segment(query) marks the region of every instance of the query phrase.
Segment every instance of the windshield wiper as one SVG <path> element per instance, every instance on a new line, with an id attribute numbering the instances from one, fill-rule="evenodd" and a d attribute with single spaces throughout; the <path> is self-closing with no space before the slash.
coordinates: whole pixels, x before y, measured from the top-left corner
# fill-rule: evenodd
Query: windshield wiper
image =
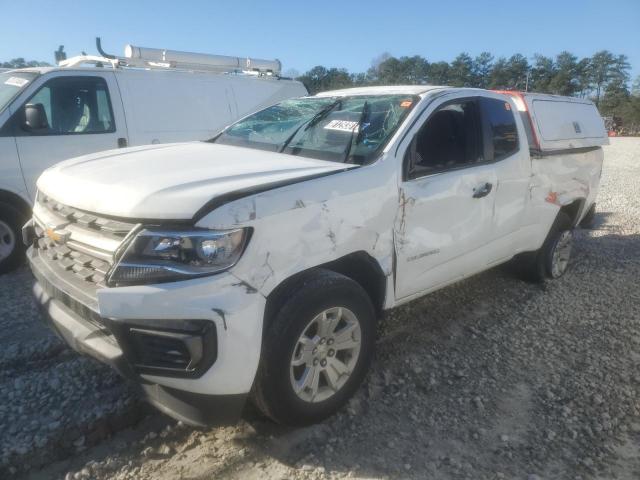
<path id="1" fill-rule="evenodd" d="M 277 152 L 283 152 L 287 148 L 290 143 L 296 136 L 300 130 L 304 127 L 304 131 L 306 131 L 322 120 L 324 118 L 338 106 L 342 105 L 342 99 L 339 99 L 329 104 L 319 111 L 308 121 L 303 123 L 297 128 L 294 131 L 283 143 L 281 147 Z"/>
<path id="2" fill-rule="evenodd" d="M 349 158 L 350 154 L 354 147 L 358 145 L 362 141 L 363 131 L 362 126 L 364 122 L 369 115 L 370 110 L 369 105 L 367 101 L 365 101 L 362 111 L 361 115 L 355 128 L 352 130 L 350 139 L 345 150 L 344 156 L 343 163 L 348 163 Z M 357 129 L 358 133 L 356 135 L 355 133 Z"/>

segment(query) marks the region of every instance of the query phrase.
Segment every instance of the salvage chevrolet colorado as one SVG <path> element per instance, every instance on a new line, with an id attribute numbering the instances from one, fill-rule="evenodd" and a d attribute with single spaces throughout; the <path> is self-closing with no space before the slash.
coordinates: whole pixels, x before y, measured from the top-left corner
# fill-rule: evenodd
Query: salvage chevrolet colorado
<path id="1" fill-rule="evenodd" d="M 318 421 L 337 411 L 359 387 L 373 357 L 376 321 L 380 313 L 513 258 L 530 278 L 540 281 L 561 277 L 569 266 L 573 228 L 594 209 L 607 136 L 596 107 L 587 100 L 546 95 L 426 86 L 354 88 L 284 101 L 239 120 L 208 141 L 130 148 L 79 157 L 49 168 L 39 179 L 33 218 L 22 231 L 35 279 L 34 293 L 53 329 L 73 348 L 106 363 L 138 382 L 151 402 L 174 417 L 196 425 L 237 420 L 248 397 L 273 421 L 297 425 Z"/>

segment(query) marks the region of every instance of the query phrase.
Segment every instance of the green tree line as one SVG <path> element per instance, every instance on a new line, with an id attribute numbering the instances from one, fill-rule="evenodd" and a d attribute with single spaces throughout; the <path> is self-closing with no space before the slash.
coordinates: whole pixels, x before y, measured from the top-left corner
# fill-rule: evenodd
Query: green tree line
<path id="1" fill-rule="evenodd" d="M 536 54 L 531 60 L 520 54 L 515 54 L 510 57 L 495 58 L 490 52 L 484 52 L 474 57 L 462 52 L 451 62 L 442 61 L 432 62 L 421 56 L 405 56 L 397 58 L 385 53 L 374 60 L 371 67 L 364 73 L 350 73 L 346 69 L 317 66 L 298 77 L 312 94 L 322 91 L 368 85 L 415 84 L 447 85 L 458 87 L 473 87 L 506 90 L 519 90 L 591 98 L 598 106 L 602 115 L 620 117 L 626 127 L 640 128 L 640 76 L 630 88 L 630 65 L 625 55 L 617 55 L 605 49 L 585 58 L 579 58 L 570 52 L 564 51 L 553 57 Z"/>
<path id="2" fill-rule="evenodd" d="M 27 61 L 23 58 L 19 57 L 6 62 L 0 62 L 0 68 L 7 68 L 11 69 L 24 68 L 35 67 L 50 66 L 47 62 L 31 61 Z"/>

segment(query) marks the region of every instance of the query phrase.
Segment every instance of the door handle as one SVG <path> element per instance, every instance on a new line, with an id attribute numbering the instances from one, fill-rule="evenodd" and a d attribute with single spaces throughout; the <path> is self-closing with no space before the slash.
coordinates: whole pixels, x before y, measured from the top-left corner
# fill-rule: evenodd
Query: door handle
<path id="1" fill-rule="evenodd" d="M 474 188 L 472 197 L 475 198 L 481 198 L 487 196 L 492 190 L 492 184 L 488 182 L 487 182 L 482 185 L 482 186 Z"/>
<path id="2" fill-rule="evenodd" d="M 117 144 L 118 148 L 123 148 L 127 147 L 127 139 L 123 137 L 121 137 L 117 139 Z"/>

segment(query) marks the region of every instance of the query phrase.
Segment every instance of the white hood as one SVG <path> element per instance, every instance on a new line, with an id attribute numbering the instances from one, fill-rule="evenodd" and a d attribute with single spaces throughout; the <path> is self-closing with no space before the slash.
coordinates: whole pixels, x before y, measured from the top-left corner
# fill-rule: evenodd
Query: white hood
<path id="1" fill-rule="evenodd" d="M 142 219 L 189 219 L 210 200 L 228 193 L 350 168 L 354 166 L 344 164 L 238 147 L 199 142 L 155 145 L 108 151 L 79 157 L 62 162 L 44 172 L 37 182 L 38 189 L 63 204 L 94 213 L 119 217 Z"/>

